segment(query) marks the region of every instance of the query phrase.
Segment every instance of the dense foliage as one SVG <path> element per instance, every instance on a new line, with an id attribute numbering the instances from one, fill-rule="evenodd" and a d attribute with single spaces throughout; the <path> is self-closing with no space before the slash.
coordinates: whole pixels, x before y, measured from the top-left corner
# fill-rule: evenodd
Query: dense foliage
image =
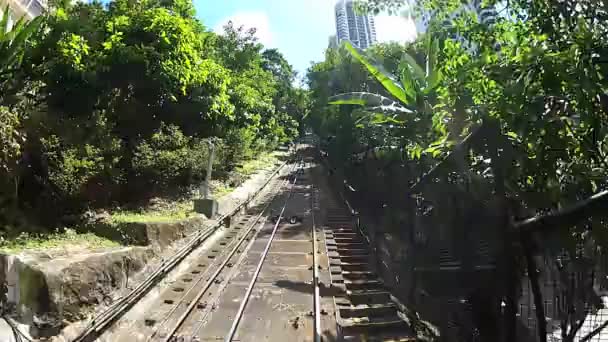
<path id="1" fill-rule="evenodd" d="M 312 66 L 309 73 L 310 86 L 315 98 L 311 119 L 318 129 L 336 134 L 336 127 L 352 130 L 358 143 L 368 146 L 391 144 L 402 147 L 408 159 L 440 160 L 481 121 L 491 119 L 499 120 L 504 138 L 509 140 L 511 154 L 504 156 L 508 194 L 535 211 L 555 207 L 586 197 L 605 187 L 607 140 L 605 120 L 608 103 L 605 56 L 608 45 L 604 18 L 608 10 L 602 2 L 573 1 L 561 2 L 513 1 L 503 10 L 506 14 L 489 23 L 481 23 L 474 13 L 463 12 L 446 23 L 445 19 L 461 2 L 430 0 L 420 3 L 428 9 L 434 9 L 437 20 L 430 27 L 430 33 L 405 46 L 381 45 L 364 52 L 348 47 L 327 51 L 325 61 Z M 362 111 L 360 106 L 325 107 L 332 99 L 334 104 L 366 105 Z M 473 48 L 465 48 L 455 36 L 464 37 Z M 371 1 L 367 5 L 391 6 L 391 2 Z M 483 165 L 478 165 L 472 158 L 470 168 L 483 171 Z M 383 102 L 373 95 L 387 96 Z M 363 91 L 371 94 L 342 94 Z M 360 116 L 372 124 L 363 125 Z"/>
<path id="2" fill-rule="evenodd" d="M 411 166 L 412 174 L 401 174 L 411 186 L 426 171 L 438 164 L 483 123 L 498 123 L 500 131 L 493 134 L 481 148 L 467 152 L 459 162 L 461 175 L 483 179 L 488 183 L 503 183 L 505 195 L 517 208 L 517 216 L 528 216 L 570 204 L 605 189 L 608 172 L 608 129 L 605 116 L 608 112 L 607 26 L 608 4 L 600 1 L 573 0 L 561 1 L 512 0 L 507 2 L 483 1 L 482 8 L 494 6 L 499 14 L 492 21 L 482 21 L 478 13 L 462 11 L 456 16 L 452 15 L 462 2 L 458 0 L 425 0 L 413 12 L 432 11 L 434 18 L 426 35 L 419 36 L 416 42 L 403 45 L 381 45 L 364 52 L 348 46 L 326 52 L 326 60 L 313 65 L 309 71 L 309 83 L 313 97 L 311 124 L 324 136 L 335 136 L 329 145 L 330 158 L 350 159 L 354 165 L 358 152 L 369 150 L 393 152 L 374 155 L 384 161 L 392 159 Z M 582 260 L 603 251 L 607 243 L 605 222 L 599 218 L 535 241 L 542 247 L 543 253 L 554 256 L 565 253 L 572 260 Z M 582 306 L 564 310 L 562 330 L 564 340 L 572 340 L 587 311 L 581 307 L 592 307 L 591 290 L 580 284 L 568 290 L 580 296 L 572 300 Z M 397 11 L 404 1 L 370 0 L 361 2 L 363 9 Z M 581 253 L 581 245 L 594 246 Z M 329 102 L 341 107 L 326 107 Z"/>
<path id="3" fill-rule="evenodd" d="M 0 200 L 5 204 L 0 212 L 0 225 L 15 225 L 15 217 L 36 218 L 33 223 L 53 225 L 65 215 L 76 213 L 89 207 L 104 207 L 145 199 L 160 193 L 175 192 L 197 184 L 204 175 L 208 153 L 208 140 L 217 145 L 217 170 L 221 175 L 245 159 L 289 141 L 297 135 L 299 122 L 305 114 L 304 91 L 293 87 L 294 71 L 278 50 L 267 50 L 257 41 L 254 30 L 247 31 L 229 23 L 222 34 L 213 33 L 196 19 L 192 2 L 188 0 L 162 1 L 116 0 L 106 4 L 78 2 L 55 8 L 51 13 L 28 24 L 20 22 L 10 34 L 0 32 L 0 85 L 2 89 L 0 96 Z"/>

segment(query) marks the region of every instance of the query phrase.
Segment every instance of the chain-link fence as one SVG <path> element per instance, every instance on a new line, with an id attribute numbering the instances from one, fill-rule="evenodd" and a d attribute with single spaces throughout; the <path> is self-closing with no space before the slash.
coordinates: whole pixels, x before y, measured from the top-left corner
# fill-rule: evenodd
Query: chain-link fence
<path id="1" fill-rule="evenodd" d="M 548 333 L 547 341 L 554 342 L 561 342 L 570 339 L 562 337 L 563 325 L 567 331 L 575 335 L 573 341 L 579 341 L 583 340 L 591 342 L 608 341 L 608 328 L 601 329 L 608 321 L 608 285 L 607 280 L 608 272 L 608 257 L 602 253 L 594 251 L 593 255 L 585 255 L 581 246 L 575 260 L 571 260 L 568 254 L 564 251 L 556 256 L 543 258 L 540 274 L 540 282 Z M 519 302 L 518 318 L 526 328 L 535 333 L 537 328 L 536 308 L 534 304 L 530 280 L 527 276 L 522 279 L 521 296 Z M 577 317 L 580 323 L 580 318 L 584 317 L 584 320 L 576 332 L 572 332 L 572 323 L 567 320 L 568 313 Z M 586 293 L 585 299 L 575 295 L 577 291 Z M 588 338 L 590 334 L 596 330 L 600 331 L 595 336 Z M 580 315 L 573 314 L 572 311 L 579 311 Z"/>

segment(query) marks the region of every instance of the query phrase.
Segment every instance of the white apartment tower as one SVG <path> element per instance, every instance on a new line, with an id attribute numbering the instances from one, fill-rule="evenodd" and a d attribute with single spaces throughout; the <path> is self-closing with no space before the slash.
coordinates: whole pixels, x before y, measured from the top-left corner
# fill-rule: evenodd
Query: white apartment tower
<path id="1" fill-rule="evenodd" d="M 337 38 L 337 42 L 340 43 L 343 41 L 349 41 L 354 45 L 362 49 L 365 49 L 377 42 L 375 25 L 373 16 L 356 13 L 353 0 L 339 0 L 335 6 L 335 11 Z"/>
<path id="2" fill-rule="evenodd" d="M 6 24 L 8 29 L 12 28 L 16 21 L 23 17 L 26 20 L 30 20 L 40 15 L 47 10 L 48 6 L 47 0 L 0 0 L 0 12 L 2 15 L 7 8 L 8 5 L 9 16 Z"/>

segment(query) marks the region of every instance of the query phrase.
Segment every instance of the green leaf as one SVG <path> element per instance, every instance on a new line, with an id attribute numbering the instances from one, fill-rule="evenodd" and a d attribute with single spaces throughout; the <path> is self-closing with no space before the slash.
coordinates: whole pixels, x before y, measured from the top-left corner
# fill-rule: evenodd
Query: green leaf
<path id="1" fill-rule="evenodd" d="M 412 159 L 420 159 L 423 151 L 423 148 L 419 145 L 417 144 L 409 150 L 408 153 Z"/>
<path id="2" fill-rule="evenodd" d="M 23 17 L 16 22 L 11 30 L 3 33 L 1 42 L 2 44 L 0 51 L 0 71 L 4 71 L 10 68 L 18 59 L 23 52 L 26 40 L 30 37 L 33 32 L 37 30 L 42 22 L 43 16 L 39 16 L 27 23 Z M 4 20 L 9 15 L 7 14 L 1 19 Z"/>
<path id="3" fill-rule="evenodd" d="M 4 40 L 5 35 L 8 31 L 8 20 L 11 12 L 8 4 L 7 4 L 2 15 L 2 17 L 0 20 L 0 41 Z"/>
<path id="4" fill-rule="evenodd" d="M 413 76 L 408 64 L 402 61 L 399 66 L 401 73 L 401 81 L 405 92 L 408 99 L 409 103 L 415 103 L 417 94 L 419 92 L 418 85 Z"/>
<path id="5" fill-rule="evenodd" d="M 438 86 L 442 79 L 442 74 L 440 69 L 437 64 L 437 57 L 439 49 L 439 42 L 437 39 L 433 39 L 429 34 L 429 43 L 427 55 L 427 63 L 426 84 L 425 93 L 428 93 L 434 89 Z"/>
<path id="6" fill-rule="evenodd" d="M 515 132 L 509 131 L 511 132 L 507 132 L 506 135 L 511 138 L 518 141 L 519 137 Z"/>
<path id="7" fill-rule="evenodd" d="M 529 185 L 533 185 L 534 183 L 534 178 L 531 176 L 527 176 L 526 179 L 526 184 Z"/>
<path id="8" fill-rule="evenodd" d="M 345 99 L 336 99 L 329 102 L 330 105 L 359 105 L 364 106 L 367 104 L 365 100 L 358 98 L 347 98 Z"/>
<path id="9" fill-rule="evenodd" d="M 329 98 L 328 104 L 333 105 L 355 105 L 366 106 L 369 110 L 374 111 L 397 113 L 413 113 L 412 109 L 402 106 L 391 99 L 378 94 L 363 92 L 351 92 L 353 93 L 338 94 Z"/>
<path id="10" fill-rule="evenodd" d="M 373 124 L 378 124 L 385 123 L 387 122 L 387 118 L 385 115 L 378 113 L 376 113 L 372 115 L 371 122 Z"/>
<path id="11" fill-rule="evenodd" d="M 412 56 L 407 53 L 404 53 L 402 60 L 404 62 L 410 67 L 414 77 L 420 82 L 424 82 L 426 75 L 423 69 L 422 68 L 416 61 Z"/>
<path id="12" fill-rule="evenodd" d="M 365 57 L 365 53 L 348 42 L 345 42 L 344 45 L 354 58 L 364 65 L 367 69 L 381 84 L 389 93 L 404 104 L 408 104 L 409 102 L 404 89 L 398 82 L 394 76 L 385 71 L 383 67 L 378 63 L 372 61 Z"/>

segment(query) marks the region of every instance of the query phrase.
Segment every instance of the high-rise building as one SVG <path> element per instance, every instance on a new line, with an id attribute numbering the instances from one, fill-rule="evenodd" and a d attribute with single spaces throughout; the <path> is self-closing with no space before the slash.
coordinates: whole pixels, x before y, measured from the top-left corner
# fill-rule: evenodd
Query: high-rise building
<path id="1" fill-rule="evenodd" d="M 13 23 L 19 19 L 23 17 L 27 20 L 30 20 L 42 14 L 48 7 L 47 0 L 0 0 L 0 11 L 3 12 L 8 4 L 8 9 L 10 13 L 9 19 L 7 23 L 7 27 L 12 27 Z"/>
<path id="2" fill-rule="evenodd" d="M 337 38 L 337 42 L 349 41 L 354 45 L 362 49 L 365 49 L 377 42 L 375 25 L 373 16 L 356 13 L 355 6 L 353 0 L 339 0 L 335 6 L 335 11 Z"/>
<path id="3" fill-rule="evenodd" d="M 333 49 L 339 48 L 338 47 L 338 41 L 336 35 L 331 35 L 328 40 L 328 48 Z"/>

